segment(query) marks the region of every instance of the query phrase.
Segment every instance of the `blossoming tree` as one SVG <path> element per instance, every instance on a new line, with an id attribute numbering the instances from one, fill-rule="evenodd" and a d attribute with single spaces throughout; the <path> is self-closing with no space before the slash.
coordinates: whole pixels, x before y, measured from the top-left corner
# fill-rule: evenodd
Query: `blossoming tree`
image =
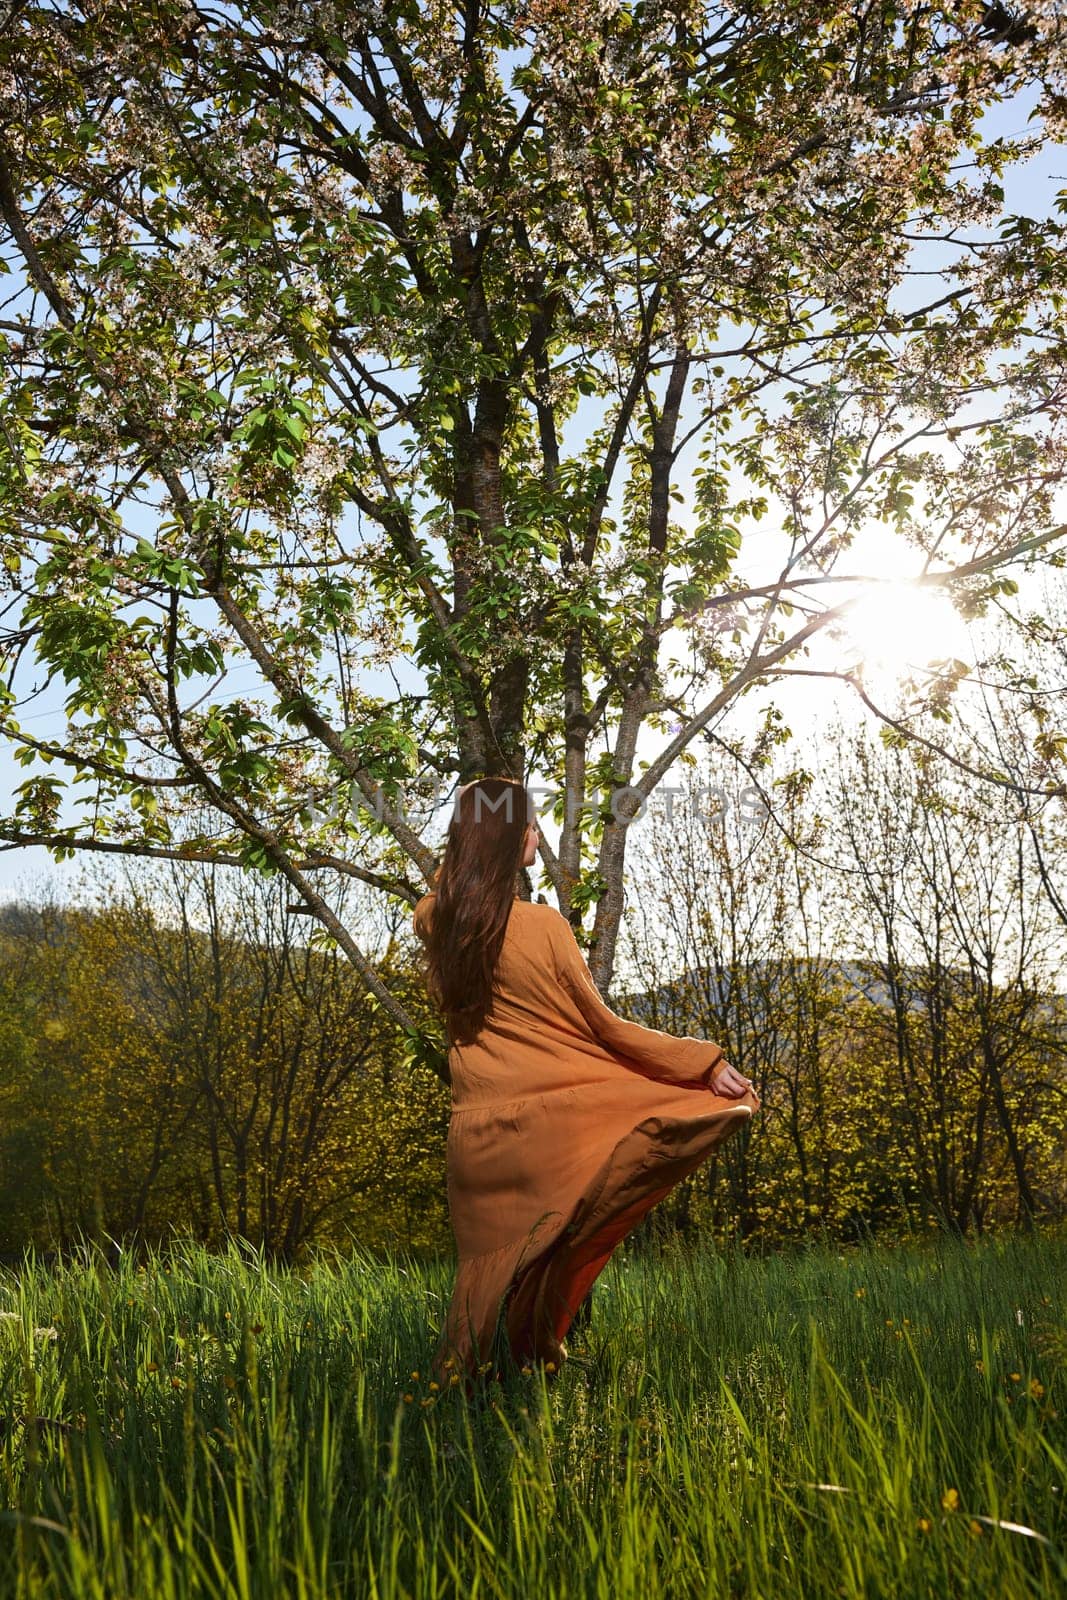
<path id="1" fill-rule="evenodd" d="M 331 872 L 412 904 L 436 865 L 409 801 L 434 783 L 539 770 L 558 788 L 559 849 L 540 842 L 544 879 L 578 927 L 591 906 L 590 965 L 603 986 L 613 968 L 629 814 L 604 802 L 624 787 L 632 811 L 741 694 L 799 667 L 812 638 L 835 624 L 856 530 L 875 520 L 927 555 L 927 577 L 971 615 L 1012 595 L 1019 568 L 1062 559 L 1052 500 L 1063 457 L 1063 225 L 1002 216 L 1005 165 L 1064 130 L 1064 24 L 1049 2 L 1017 12 L 981 3 L 581 0 L 264 3 L 131 0 L 121 7 L 34 0 L 11 13 L 0 46 L 0 212 L 7 277 L 0 426 L 4 619 L 0 720 L 29 773 L 1 830 L 8 845 L 182 856 L 281 872 L 402 1027 L 411 1025 L 328 898 Z M 1030 133 L 989 140 L 979 125 L 991 103 L 1026 91 L 1037 108 Z M 42 681 L 67 685 L 62 733 L 33 733 L 21 707 Z M 917 294 L 907 266 L 917 235 L 947 247 L 933 293 Z M 760 519 L 775 526 L 766 572 L 752 579 L 744 540 Z M 963 666 L 951 661 L 928 682 L 928 705 L 944 718 Z M 384 695 L 373 683 L 407 652 L 418 674 Z M 1051 788 L 1054 747 L 1035 748 L 1034 789 Z M 654 761 L 636 764 L 641 730 L 662 738 Z M 678 457 L 695 441 L 699 464 L 679 483 Z"/>

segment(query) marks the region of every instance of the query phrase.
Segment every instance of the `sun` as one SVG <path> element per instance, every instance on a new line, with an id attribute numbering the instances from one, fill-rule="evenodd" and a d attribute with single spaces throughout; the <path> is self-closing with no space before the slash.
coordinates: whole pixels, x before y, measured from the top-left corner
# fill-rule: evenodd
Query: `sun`
<path id="1" fill-rule="evenodd" d="M 945 593 L 907 580 L 885 580 L 866 584 L 841 619 L 840 634 L 854 665 L 862 666 L 864 678 L 899 684 L 905 678 L 928 667 L 934 661 L 948 659 L 968 660 L 972 649 L 967 626 Z"/>

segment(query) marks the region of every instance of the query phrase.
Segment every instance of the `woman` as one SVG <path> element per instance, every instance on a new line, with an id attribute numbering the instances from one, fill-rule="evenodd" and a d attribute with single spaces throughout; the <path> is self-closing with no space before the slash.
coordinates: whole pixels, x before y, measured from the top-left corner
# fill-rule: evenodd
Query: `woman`
<path id="1" fill-rule="evenodd" d="M 721 1047 L 705 1039 L 677 1037 L 624 1020 L 603 1004 L 568 920 L 556 909 L 521 899 L 516 874 L 535 860 L 538 832 L 528 790 L 515 780 L 486 777 L 459 790 L 435 887 L 414 907 L 414 929 L 425 945 L 425 978 L 448 1029 L 452 1108 L 447 1144 L 447 1199 L 459 1257 L 454 1289 L 431 1368 L 442 1387 L 463 1379 L 470 1395 L 476 1374 L 491 1370 L 499 1340 L 519 1365 L 538 1360 L 555 1373 L 568 1356 L 564 1338 L 585 1296 L 620 1241 L 652 1207 L 748 1121 L 761 1104 L 750 1082 L 725 1061 Z"/>

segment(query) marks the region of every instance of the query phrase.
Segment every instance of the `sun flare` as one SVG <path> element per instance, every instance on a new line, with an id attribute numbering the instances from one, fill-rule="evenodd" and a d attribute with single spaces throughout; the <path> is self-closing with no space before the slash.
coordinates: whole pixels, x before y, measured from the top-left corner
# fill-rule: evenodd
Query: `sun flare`
<path id="1" fill-rule="evenodd" d="M 848 649 L 864 667 L 884 676 L 898 679 L 939 659 L 969 659 L 969 637 L 967 627 L 946 594 L 902 580 L 872 583 L 844 615 L 842 633 Z"/>

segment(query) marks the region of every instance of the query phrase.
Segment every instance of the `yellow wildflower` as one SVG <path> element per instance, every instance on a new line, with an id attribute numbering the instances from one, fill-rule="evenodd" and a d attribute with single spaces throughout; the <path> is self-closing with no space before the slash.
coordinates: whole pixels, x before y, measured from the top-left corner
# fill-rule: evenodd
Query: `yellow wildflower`
<path id="1" fill-rule="evenodd" d="M 924 1516 L 917 1518 L 917 1528 L 922 1532 L 928 1532 L 931 1527 L 931 1523 L 929 1519 Z"/>
<path id="2" fill-rule="evenodd" d="M 1029 1392 L 1032 1398 L 1039 1399 L 1044 1395 L 1045 1391 L 1043 1384 L 1037 1379 L 1033 1377 L 1029 1384 Z"/>
<path id="3" fill-rule="evenodd" d="M 1013 1372 L 1009 1374 L 1010 1380 L 1014 1382 L 1020 1381 L 1020 1377 L 1021 1375 L 1017 1372 Z"/>
<path id="4" fill-rule="evenodd" d="M 405 1403 L 411 1403 L 413 1400 L 413 1393 L 408 1392 L 403 1395 L 403 1399 Z"/>
<path id="5" fill-rule="evenodd" d="M 968 1526 L 971 1533 L 975 1535 L 980 1535 L 983 1531 L 982 1526 L 979 1522 L 972 1518 L 969 1522 Z"/>
<path id="6" fill-rule="evenodd" d="M 430 1380 L 429 1387 L 430 1391 L 436 1391 L 439 1389 L 439 1385 L 436 1381 Z"/>
<path id="7" fill-rule="evenodd" d="M 979 1359 L 975 1362 L 976 1369 L 981 1373 L 985 1373 L 985 1365 L 983 1360 Z"/>
<path id="8" fill-rule="evenodd" d="M 866 1291 L 865 1287 L 859 1287 L 854 1291 L 856 1299 L 865 1297 Z"/>
<path id="9" fill-rule="evenodd" d="M 957 1510 L 959 1505 L 959 1494 L 956 1488 L 952 1487 L 945 1490 L 941 1497 L 941 1505 L 944 1510 L 953 1512 Z"/>

